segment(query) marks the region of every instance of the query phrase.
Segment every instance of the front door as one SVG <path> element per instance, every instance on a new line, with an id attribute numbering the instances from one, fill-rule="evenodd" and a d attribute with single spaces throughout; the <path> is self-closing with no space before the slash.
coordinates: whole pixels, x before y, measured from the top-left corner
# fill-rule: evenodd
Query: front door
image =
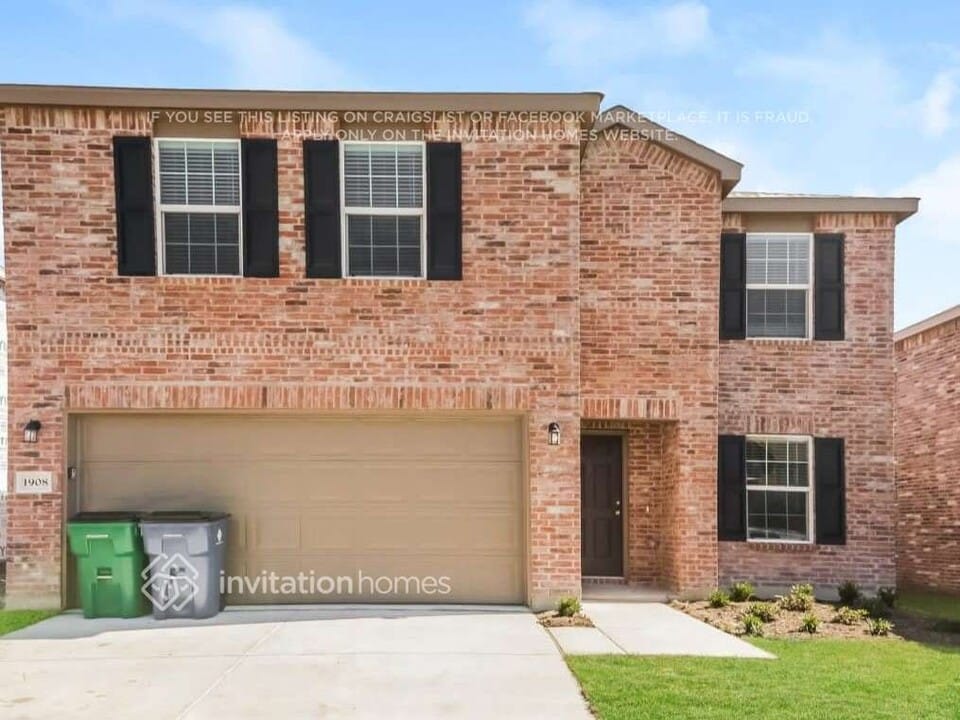
<path id="1" fill-rule="evenodd" d="M 615 435 L 582 435 L 581 440 L 581 477 L 582 575 L 622 577 L 623 573 L 623 556 L 622 487 L 623 483 L 622 438 Z"/>

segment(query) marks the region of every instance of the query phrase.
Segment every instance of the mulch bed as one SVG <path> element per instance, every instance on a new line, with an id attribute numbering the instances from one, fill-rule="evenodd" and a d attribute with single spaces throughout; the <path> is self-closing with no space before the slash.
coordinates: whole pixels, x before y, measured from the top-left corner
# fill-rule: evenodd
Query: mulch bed
<path id="1" fill-rule="evenodd" d="M 545 627 L 594 627 L 592 621 L 585 615 L 581 613 L 573 616 L 561 616 L 554 610 L 537 613 L 538 622 Z"/>
<path id="2" fill-rule="evenodd" d="M 801 621 L 808 612 L 780 609 L 774 620 L 763 624 L 763 637 L 803 639 L 815 638 L 875 638 L 869 634 L 866 619 L 852 626 L 833 622 L 839 604 L 815 602 L 810 614 L 815 615 L 821 622 L 815 634 L 804 632 L 801 628 Z M 937 631 L 933 627 L 935 621 L 895 611 L 889 621 L 894 625 L 888 636 L 874 637 L 878 640 L 911 640 L 929 644 L 960 645 L 960 634 Z M 672 606 L 694 617 L 733 635 L 744 635 L 744 630 L 741 618 L 752 602 L 732 603 L 722 608 L 712 608 L 707 601 L 672 601 Z"/>

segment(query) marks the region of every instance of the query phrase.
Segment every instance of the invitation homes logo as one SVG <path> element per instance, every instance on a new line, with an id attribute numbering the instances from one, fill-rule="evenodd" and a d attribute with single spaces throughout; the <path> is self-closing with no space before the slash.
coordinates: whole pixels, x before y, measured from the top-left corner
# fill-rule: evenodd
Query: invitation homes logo
<path id="1" fill-rule="evenodd" d="M 201 590 L 199 572 L 192 563 L 179 553 L 170 556 L 160 552 L 140 574 L 143 581 L 141 591 L 156 609 L 162 611 L 173 610 L 178 612 L 186 608 Z"/>
<path id="2" fill-rule="evenodd" d="M 250 594 L 256 595 L 325 596 L 387 596 L 445 596 L 452 592 L 451 577 L 444 575 L 439 576 L 427 575 L 373 575 L 359 569 L 355 575 L 344 575 L 334 576 L 317 574 L 313 571 L 301 572 L 296 575 L 286 575 L 266 571 L 254 576 L 235 576 L 222 573 L 220 577 L 220 591 L 231 595 Z"/>
<path id="3" fill-rule="evenodd" d="M 287 575 L 265 570 L 257 575 L 230 575 L 222 571 L 218 578 L 205 579 L 189 559 L 178 553 L 171 555 L 161 553 L 153 558 L 141 575 L 143 580 L 141 591 L 156 609 L 162 612 L 181 612 L 201 593 L 290 597 L 302 599 L 333 597 L 349 600 L 352 596 L 368 598 L 422 597 L 427 598 L 448 596 L 452 591 L 452 581 L 448 575 L 378 575 L 359 570 L 353 575 L 323 575 L 313 571 Z"/>

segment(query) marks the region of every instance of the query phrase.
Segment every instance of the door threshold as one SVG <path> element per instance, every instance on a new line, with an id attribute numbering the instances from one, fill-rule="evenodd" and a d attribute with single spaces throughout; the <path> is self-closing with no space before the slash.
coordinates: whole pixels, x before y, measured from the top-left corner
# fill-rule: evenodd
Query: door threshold
<path id="1" fill-rule="evenodd" d="M 582 576 L 581 582 L 587 584 L 595 584 L 622 585 L 626 584 L 626 578 L 623 576 Z"/>

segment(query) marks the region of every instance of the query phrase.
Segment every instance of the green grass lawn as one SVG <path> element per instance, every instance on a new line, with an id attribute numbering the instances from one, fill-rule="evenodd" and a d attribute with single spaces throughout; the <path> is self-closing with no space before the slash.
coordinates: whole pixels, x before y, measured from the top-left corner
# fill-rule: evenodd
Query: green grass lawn
<path id="1" fill-rule="evenodd" d="M 0 636 L 10 633 L 33 624 L 57 614 L 57 611 L 41 610 L 0 610 Z"/>
<path id="2" fill-rule="evenodd" d="M 910 613 L 927 617 L 948 620 L 960 621 L 960 597 L 914 591 L 903 591 L 897 598 L 897 608 Z"/>
<path id="3" fill-rule="evenodd" d="M 656 718 L 710 720 L 766 720 L 779 717 L 785 720 L 936 719 L 960 720 L 960 650 L 893 640 L 756 640 L 756 644 L 776 655 L 778 660 L 600 656 L 569 656 L 567 660 L 592 706 L 602 720 Z"/>

